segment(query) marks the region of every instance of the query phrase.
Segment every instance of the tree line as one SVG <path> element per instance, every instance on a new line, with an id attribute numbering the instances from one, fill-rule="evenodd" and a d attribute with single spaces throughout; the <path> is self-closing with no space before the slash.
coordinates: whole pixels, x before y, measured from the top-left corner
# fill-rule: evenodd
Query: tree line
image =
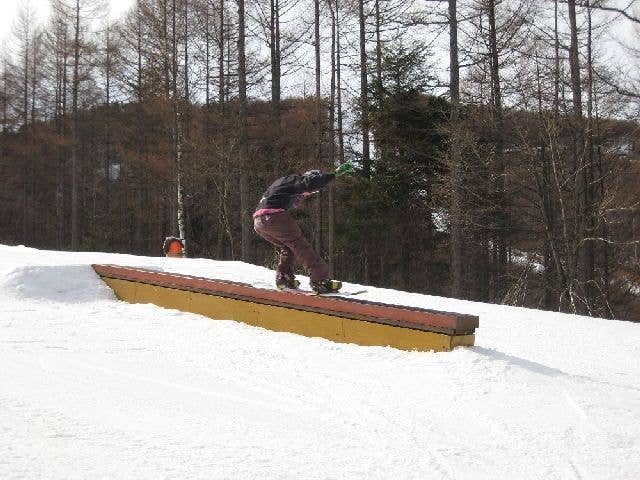
<path id="1" fill-rule="evenodd" d="M 239 260 L 272 266 L 273 250 L 252 232 L 251 214 L 266 186 L 278 176 L 314 168 L 329 170 L 348 160 L 357 165 L 357 175 L 338 182 L 297 213 L 315 246 L 329 261 L 336 278 L 418 292 L 618 318 L 640 319 L 638 243 L 638 106 L 640 79 L 632 66 L 640 57 L 632 35 L 619 40 L 612 57 L 611 30 L 640 28 L 635 2 L 596 0 L 248 0 L 135 0 L 123 18 L 110 20 L 103 0 L 51 0 L 51 15 L 40 24 L 29 1 L 23 1 L 11 44 L 0 51 L 0 172 L 5 184 L 0 194 L 0 241 L 44 248 L 113 251 L 157 256 L 166 235 L 185 237 L 189 256 Z"/>

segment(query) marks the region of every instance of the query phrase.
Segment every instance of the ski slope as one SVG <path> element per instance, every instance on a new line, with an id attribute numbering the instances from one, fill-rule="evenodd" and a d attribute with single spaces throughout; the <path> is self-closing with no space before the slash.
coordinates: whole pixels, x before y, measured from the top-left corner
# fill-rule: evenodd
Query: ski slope
<path id="1" fill-rule="evenodd" d="M 273 272 L 248 264 L 197 259 L 171 259 L 97 253 L 56 252 L 0 245 L 0 479 L 11 479 L 631 479 L 640 479 L 640 324 L 590 318 L 370 288 L 362 298 L 480 315 L 475 347 L 444 353 L 405 352 L 389 348 L 346 345 L 163 309 L 150 305 L 120 303 L 92 271 L 90 263 L 114 263 L 245 282 L 264 287 L 271 284 Z"/>

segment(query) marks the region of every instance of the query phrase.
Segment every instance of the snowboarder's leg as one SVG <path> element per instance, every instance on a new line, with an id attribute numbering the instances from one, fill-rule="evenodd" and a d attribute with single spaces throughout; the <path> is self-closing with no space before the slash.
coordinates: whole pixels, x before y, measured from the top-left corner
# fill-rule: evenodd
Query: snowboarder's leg
<path id="1" fill-rule="evenodd" d="M 297 288 L 300 282 L 295 279 L 294 269 L 295 263 L 295 256 L 291 249 L 284 244 L 275 236 L 270 233 L 271 228 L 268 216 L 263 217 L 257 217 L 254 221 L 254 228 L 257 233 L 275 247 L 278 253 L 278 264 L 276 270 L 276 286 L 279 288 Z"/>
<path id="2" fill-rule="evenodd" d="M 309 273 L 311 283 L 318 282 L 329 278 L 329 267 L 319 255 L 315 251 L 309 242 L 301 234 L 296 238 L 289 240 L 287 244 Z"/>
<path id="3" fill-rule="evenodd" d="M 285 275 L 294 276 L 295 256 L 289 247 L 283 245 L 277 249 L 279 254 L 278 262 L 277 271 L 281 272 Z"/>
<path id="4" fill-rule="evenodd" d="M 287 247 L 292 252 L 292 256 L 299 260 L 308 272 L 312 283 L 328 279 L 329 275 L 329 267 L 315 251 L 310 244 L 304 237 L 297 223 L 287 212 L 274 215 L 265 216 L 261 224 L 260 228 L 267 231 L 268 235 Z M 285 264 L 289 259 L 285 258 Z"/>
<path id="5" fill-rule="evenodd" d="M 281 289 L 286 288 L 299 288 L 300 282 L 295 279 L 294 269 L 295 263 L 295 255 L 287 246 L 283 245 L 281 246 L 277 246 L 278 256 L 278 264 L 276 270 L 276 286 Z"/>

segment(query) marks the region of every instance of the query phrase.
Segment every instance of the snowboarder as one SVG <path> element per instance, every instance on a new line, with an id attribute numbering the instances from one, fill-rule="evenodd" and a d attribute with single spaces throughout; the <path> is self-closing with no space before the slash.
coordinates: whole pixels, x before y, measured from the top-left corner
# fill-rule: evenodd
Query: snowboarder
<path id="1" fill-rule="evenodd" d="M 290 214 L 290 210 L 299 207 L 304 200 L 327 185 L 338 176 L 353 173 L 353 166 L 349 163 L 344 163 L 332 173 L 324 173 L 318 170 L 311 170 L 299 175 L 289 175 L 278 179 L 270 185 L 263 195 L 253 215 L 255 231 L 263 238 L 275 246 L 279 254 L 279 260 L 276 272 L 276 285 L 278 289 L 298 288 L 300 282 L 295 279 L 294 268 L 297 257 L 309 273 L 311 288 L 318 294 L 337 292 L 342 286 L 341 282 L 329 278 L 329 267 L 304 237 L 297 223 Z"/>

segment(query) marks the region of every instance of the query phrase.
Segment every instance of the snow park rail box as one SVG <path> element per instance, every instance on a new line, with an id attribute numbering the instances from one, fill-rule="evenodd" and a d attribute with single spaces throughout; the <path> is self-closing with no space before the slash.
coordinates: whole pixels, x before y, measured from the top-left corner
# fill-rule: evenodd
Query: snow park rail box
<path id="1" fill-rule="evenodd" d="M 93 265 L 94 270 L 113 290 L 119 299 L 132 303 L 149 303 L 164 307 L 203 315 L 215 319 L 233 320 L 275 331 L 289 332 L 311 337 L 322 337 L 336 342 L 372 346 L 388 346 L 405 350 L 432 351 L 449 351 L 458 346 L 473 346 L 478 320 L 476 316 L 380 303 L 348 297 L 332 296 L 327 297 L 310 295 L 300 292 L 265 289 L 246 284 L 116 265 Z"/>

